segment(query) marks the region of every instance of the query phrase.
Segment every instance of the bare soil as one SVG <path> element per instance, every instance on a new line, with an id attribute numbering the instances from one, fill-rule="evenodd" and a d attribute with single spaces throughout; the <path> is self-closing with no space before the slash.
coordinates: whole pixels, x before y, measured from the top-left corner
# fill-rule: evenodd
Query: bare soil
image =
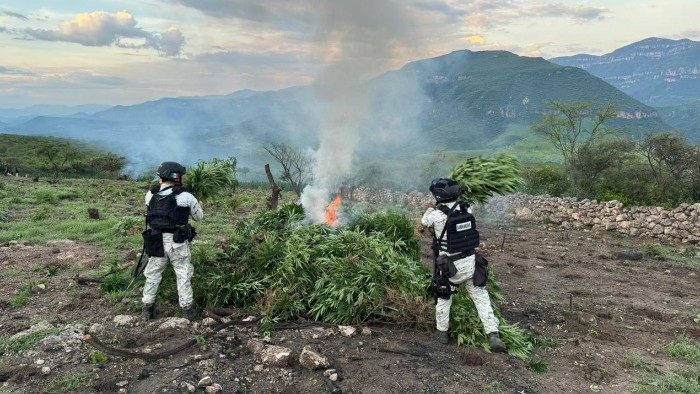
<path id="1" fill-rule="evenodd" d="M 553 348 L 535 348 L 532 360 L 545 363 L 549 370 L 537 373 L 526 361 L 480 349 L 437 344 L 432 332 L 403 328 L 388 324 L 371 324 L 351 338 L 341 335 L 337 326 L 304 321 L 281 324 L 268 343 L 293 350 L 287 366 L 277 367 L 263 365 L 249 343 L 258 337 L 258 324 L 231 310 L 233 325 L 215 333 L 205 320 L 165 330 L 159 326 L 167 317 L 178 315 L 177 306 L 162 306 L 155 323 L 117 326 L 113 318 L 118 315 L 133 314 L 121 303 L 108 300 L 96 284 L 78 284 L 73 278 L 75 265 L 89 269 L 99 263 L 101 251 L 93 246 L 68 241 L 54 242 L 44 246 L 6 245 L 0 249 L 0 340 L 47 322 L 74 334 L 57 341 L 44 341 L 22 352 L 7 352 L 0 357 L 0 392 L 159 393 L 216 392 L 219 384 L 222 393 L 440 393 L 550 393 L 633 392 L 646 373 L 677 370 L 683 366 L 667 356 L 667 346 L 682 334 L 698 341 L 700 326 L 691 319 L 699 312 L 698 269 L 682 262 L 662 261 L 640 254 L 645 239 L 622 237 L 613 234 L 561 229 L 538 223 L 481 223 L 482 250 L 499 281 L 504 299 L 497 304 L 507 321 L 518 324 L 537 337 L 557 340 Z M 109 346 L 130 351 L 162 353 L 196 337 L 197 343 L 166 359 L 152 360 L 109 355 L 106 361 L 90 359 L 95 349 L 79 339 L 88 332 Z M 314 370 L 299 365 L 299 354 L 306 345 L 330 359 L 330 367 Z M 34 287 L 26 305 L 14 309 L 10 303 L 28 283 L 43 283 L 46 288 Z M 424 263 L 430 262 L 429 234 L 422 234 Z M 628 359 L 641 360 L 647 368 L 631 368 Z M 336 382 L 325 377 L 327 369 L 335 369 Z M 69 379 L 84 378 L 72 387 Z M 199 381 L 208 376 L 212 379 L 198 387 Z"/>

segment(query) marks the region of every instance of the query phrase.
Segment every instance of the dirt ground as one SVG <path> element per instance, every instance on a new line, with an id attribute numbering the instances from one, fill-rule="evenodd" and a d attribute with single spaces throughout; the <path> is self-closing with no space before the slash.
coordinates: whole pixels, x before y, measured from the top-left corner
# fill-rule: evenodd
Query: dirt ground
<path id="1" fill-rule="evenodd" d="M 699 270 L 681 262 L 660 261 L 639 253 L 647 240 L 604 233 L 560 229 L 536 223 L 480 223 L 484 253 L 501 285 L 504 300 L 497 304 L 505 317 L 538 337 L 557 340 L 553 348 L 535 348 L 532 359 L 546 364 L 549 370 L 537 373 L 525 361 L 503 354 L 492 354 L 485 350 L 437 344 L 432 333 L 385 324 L 367 325 L 351 336 L 341 334 L 338 326 L 302 321 L 282 324 L 268 343 L 292 350 L 286 365 L 273 366 L 260 360 L 257 323 L 232 311 L 217 311 L 216 318 L 167 328 L 160 326 L 178 311 L 174 307 L 159 310 L 159 319 L 146 325 L 123 319 L 115 323 L 115 316 L 129 314 L 119 302 L 113 303 L 100 292 L 97 284 L 77 284 L 67 266 L 77 264 L 88 269 L 98 263 L 101 251 L 92 246 L 68 241 L 57 241 L 44 246 L 13 244 L 0 247 L 0 339 L 52 326 L 65 329 L 57 340 L 55 335 L 21 352 L 6 351 L 0 358 L 0 393 L 70 392 L 85 393 L 181 393 L 194 392 L 249 393 L 550 393 L 633 392 L 645 373 L 673 371 L 683 367 L 667 355 L 666 347 L 682 334 L 700 340 L 700 326 L 691 319 L 700 311 Z M 195 344 L 168 358 L 153 360 L 108 355 L 107 360 L 95 359 L 95 349 L 80 339 L 88 333 L 111 347 L 157 355 L 195 338 Z M 330 366 L 311 370 L 300 365 L 299 356 L 305 346 L 326 357 Z M 27 305 L 13 309 L 10 303 L 29 282 L 32 288 Z M 215 332 L 214 328 L 229 312 L 232 325 Z M 642 360 L 647 369 L 632 368 L 624 359 Z M 428 233 L 423 234 L 424 260 L 429 261 Z"/>

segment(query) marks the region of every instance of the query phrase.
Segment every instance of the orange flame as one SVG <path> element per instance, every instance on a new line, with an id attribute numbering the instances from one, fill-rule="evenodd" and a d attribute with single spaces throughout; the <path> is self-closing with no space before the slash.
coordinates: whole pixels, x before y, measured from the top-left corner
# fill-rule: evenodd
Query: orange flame
<path id="1" fill-rule="evenodd" d="M 339 225 L 339 221 L 337 216 L 337 212 L 340 207 L 342 200 L 340 195 L 337 195 L 336 197 L 330 204 L 326 209 L 326 222 L 335 228 Z"/>

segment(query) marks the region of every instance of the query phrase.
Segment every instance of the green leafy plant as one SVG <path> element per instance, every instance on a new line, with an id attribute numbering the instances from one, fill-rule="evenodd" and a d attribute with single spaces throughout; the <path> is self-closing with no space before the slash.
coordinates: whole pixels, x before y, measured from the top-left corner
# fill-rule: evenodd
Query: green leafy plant
<path id="1" fill-rule="evenodd" d="M 237 162 L 235 157 L 231 157 L 225 160 L 217 158 L 212 159 L 208 161 L 200 161 L 196 163 L 194 167 L 189 169 L 184 180 L 184 185 L 187 191 L 193 194 L 202 201 L 208 201 L 224 191 L 234 192 L 238 184 L 235 175 Z"/>
<path id="2" fill-rule="evenodd" d="M 696 343 L 686 336 L 681 336 L 668 347 L 668 353 L 670 357 L 688 362 L 697 366 L 700 366 L 700 346 Z"/>
<path id="3" fill-rule="evenodd" d="M 545 373 L 549 370 L 549 366 L 546 362 L 539 360 L 531 360 L 529 361 L 528 362 L 528 368 L 534 372 L 541 374 L 541 373 Z"/>
<path id="4" fill-rule="evenodd" d="M 108 360 L 108 356 L 105 354 L 101 352 L 97 351 L 91 351 L 89 355 L 90 359 L 92 363 L 96 364 L 104 362 Z"/>
<path id="5" fill-rule="evenodd" d="M 495 194 L 504 195 L 516 191 L 523 181 L 522 177 L 520 176 L 519 163 L 515 157 L 501 154 L 492 159 L 487 159 L 480 157 L 474 157 L 466 159 L 456 166 L 452 172 L 450 177 L 469 189 L 466 195 L 466 200 L 469 202 L 485 203 L 489 198 Z"/>

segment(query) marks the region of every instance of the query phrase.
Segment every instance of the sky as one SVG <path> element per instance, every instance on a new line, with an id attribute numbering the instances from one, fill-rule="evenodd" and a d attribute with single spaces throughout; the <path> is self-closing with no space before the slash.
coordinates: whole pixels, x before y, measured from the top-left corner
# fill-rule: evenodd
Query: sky
<path id="1" fill-rule="evenodd" d="M 700 0 L 563 0 L 545 1 L 523 0 L 203 0 L 63 0 L 0 1 L 0 108 L 22 108 L 39 104 L 78 105 L 84 104 L 129 105 L 166 97 L 224 95 L 245 89 L 265 91 L 315 83 L 331 73 L 353 73 L 353 79 L 368 79 L 412 61 L 438 56 L 457 50 L 506 50 L 521 55 L 548 58 L 585 53 L 599 56 L 648 37 L 700 40 L 697 18 L 700 13 Z"/>

